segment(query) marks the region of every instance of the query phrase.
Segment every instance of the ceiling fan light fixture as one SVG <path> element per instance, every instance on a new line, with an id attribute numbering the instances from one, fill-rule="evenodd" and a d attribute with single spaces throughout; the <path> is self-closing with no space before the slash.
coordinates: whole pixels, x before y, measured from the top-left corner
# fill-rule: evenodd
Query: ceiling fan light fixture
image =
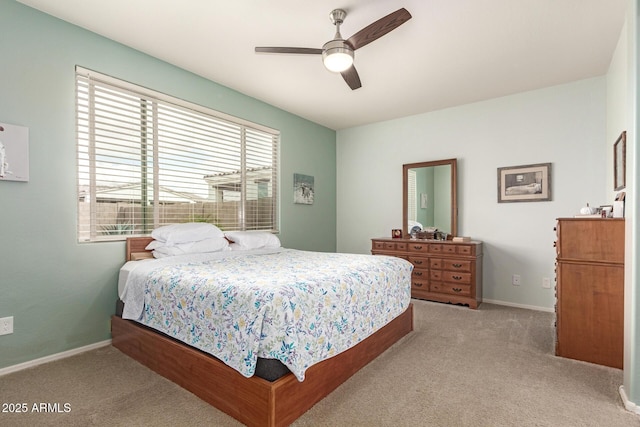
<path id="1" fill-rule="evenodd" d="M 323 48 L 323 62 L 326 68 L 330 71 L 339 73 L 348 69 L 352 66 L 354 59 L 354 52 L 343 40 L 334 40 L 327 43 Z"/>
<path id="2" fill-rule="evenodd" d="M 374 41 L 395 29 L 411 18 L 411 14 L 403 7 L 377 20 L 351 36 L 346 40 L 340 35 L 340 27 L 347 14 L 345 10 L 336 9 L 331 12 L 329 17 L 331 22 L 335 25 L 336 31 L 333 39 L 323 45 L 322 49 L 301 47 L 255 47 L 255 53 L 281 53 L 285 54 L 322 55 L 323 63 L 329 71 L 340 74 L 351 89 L 356 90 L 362 86 L 357 70 L 353 65 L 354 61 L 354 51 Z"/>

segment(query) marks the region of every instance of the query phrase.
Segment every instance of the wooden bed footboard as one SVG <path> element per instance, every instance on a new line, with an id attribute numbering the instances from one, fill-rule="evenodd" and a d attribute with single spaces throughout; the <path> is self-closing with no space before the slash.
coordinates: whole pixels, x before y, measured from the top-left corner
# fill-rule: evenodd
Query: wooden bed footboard
<path id="1" fill-rule="evenodd" d="M 134 322 L 116 316 L 112 316 L 112 345 L 124 353 L 246 425 L 260 427 L 276 427 L 289 425 L 337 387 L 400 339 L 413 330 L 413 307 L 411 303 L 404 313 L 354 347 L 309 368 L 306 372 L 305 381 L 300 382 L 290 373 L 273 382 L 256 377 L 247 378 L 214 357 L 172 339 Z"/>

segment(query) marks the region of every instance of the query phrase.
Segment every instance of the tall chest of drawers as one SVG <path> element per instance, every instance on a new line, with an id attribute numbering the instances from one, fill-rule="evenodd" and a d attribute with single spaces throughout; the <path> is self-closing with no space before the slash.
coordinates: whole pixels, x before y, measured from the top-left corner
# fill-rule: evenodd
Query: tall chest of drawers
<path id="1" fill-rule="evenodd" d="M 467 305 L 475 310 L 482 301 L 482 243 L 477 241 L 461 242 L 409 239 L 373 238 L 372 243 L 372 255 L 389 255 L 399 257 L 410 261 L 414 266 L 412 275 L 411 294 L 413 298 Z"/>
<path id="2" fill-rule="evenodd" d="M 557 256 L 556 263 L 556 355 L 622 369 L 623 365 L 624 327 L 624 266 L 625 224 L 623 219 L 571 218 L 558 218 L 556 227 L 557 239 L 555 244 Z"/>

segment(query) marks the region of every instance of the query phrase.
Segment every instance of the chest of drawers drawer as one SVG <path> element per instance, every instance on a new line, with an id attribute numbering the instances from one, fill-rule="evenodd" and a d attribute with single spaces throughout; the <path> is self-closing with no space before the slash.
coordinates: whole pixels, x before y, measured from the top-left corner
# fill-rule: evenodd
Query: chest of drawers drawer
<path id="1" fill-rule="evenodd" d="M 429 289 L 429 281 L 425 279 L 426 280 L 418 279 L 413 279 L 412 282 L 411 286 L 412 290 L 423 291 L 428 291 Z"/>
<path id="2" fill-rule="evenodd" d="M 407 251 L 407 242 L 398 242 L 378 241 L 374 241 L 371 247 L 375 250 L 392 251 Z"/>
<path id="3" fill-rule="evenodd" d="M 468 260 L 455 259 L 451 259 L 431 258 L 429 261 L 429 265 L 431 269 L 439 269 L 446 270 L 467 272 L 471 272 L 472 266 L 472 261 Z"/>
<path id="4" fill-rule="evenodd" d="M 409 252 L 412 253 L 428 253 L 430 250 L 430 245 L 427 243 L 409 243 L 407 246 Z"/>
<path id="5" fill-rule="evenodd" d="M 473 246 L 467 245 L 440 244 L 429 244 L 428 252 L 433 254 L 437 254 L 460 255 L 473 255 L 474 251 Z"/>
<path id="6" fill-rule="evenodd" d="M 430 264 L 430 259 L 414 255 L 408 255 L 408 260 L 413 264 L 415 268 L 425 268 L 425 269 L 429 268 Z"/>
<path id="7" fill-rule="evenodd" d="M 418 269 L 414 268 L 412 272 L 412 279 L 420 280 L 420 279 L 424 280 L 428 280 L 430 276 L 429 275 L 429 270 L 425 269 Z"/>
<path id="8" fill-rule="evenodd" d="M 433 281 L 439 281 L 455 283 L 467 284 L 471 284 L 471 273 L 456 272 L 444 270 L 430 270 L 429 278 Z"/>
<path id="9" fill-rule="evenodd" d="M 463 285 L 447 283 L 430 283 L 430 291 L 455 295 L 467 296 L 471 295 L 471 285 Z"/>

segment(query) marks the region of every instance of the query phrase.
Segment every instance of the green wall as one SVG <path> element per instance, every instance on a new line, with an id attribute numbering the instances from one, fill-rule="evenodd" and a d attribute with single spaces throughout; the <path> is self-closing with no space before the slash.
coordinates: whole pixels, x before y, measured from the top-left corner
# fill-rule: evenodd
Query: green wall
<path id="1" fill-rule="evenodd" d="M 124 261 L 124 242 L 78 244 L 76 237 L 76 179 L 74 66 L 79 65 L 276 129 L 281 130 L 281 241 L 286 247 L 323 251 L 336 251 L 336 135 L 334 131 L 288 113 L 129 48 L 10 0 L 0 0 L 0 122 L 29 127 L 30 179 L 28 183 L 0 181 L 0 317 L 14 316 L 14 334 L 0 336 L 0 368 L 5 367 L 109 339 L 110 317 L 115 308 L 118 269 Z M 316 197 L 314 205 L 293 205 L 293 172 L 315 176 Z"/>

